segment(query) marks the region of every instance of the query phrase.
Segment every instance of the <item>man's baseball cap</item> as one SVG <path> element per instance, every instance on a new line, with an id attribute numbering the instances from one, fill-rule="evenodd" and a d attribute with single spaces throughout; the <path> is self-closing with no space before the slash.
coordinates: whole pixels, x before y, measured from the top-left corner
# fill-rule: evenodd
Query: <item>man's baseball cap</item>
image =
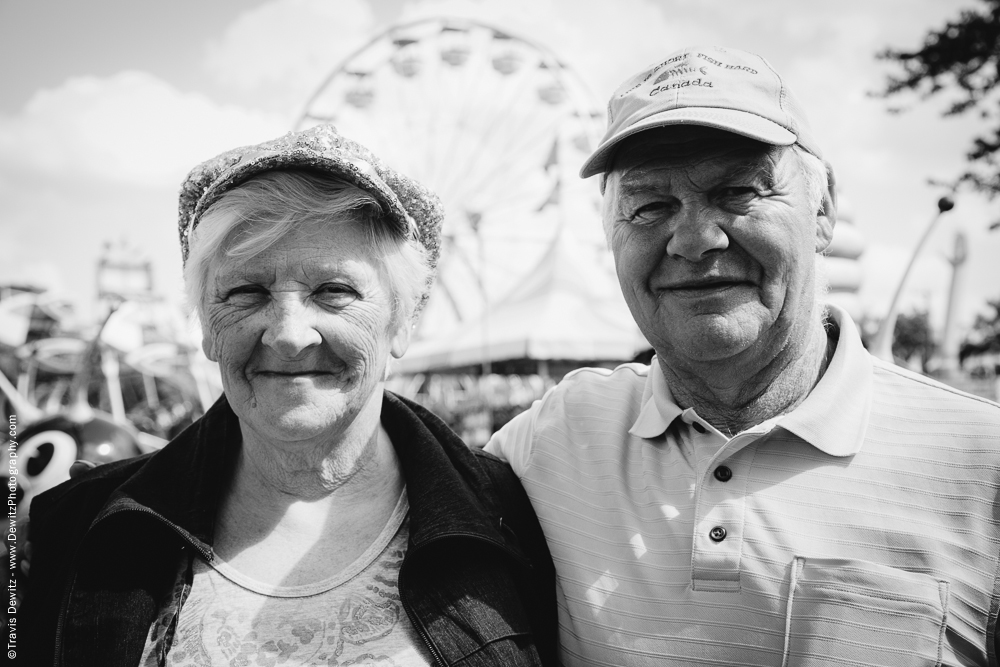
<path id="1" fill-rule="evenodd" d="M 713 46 L 696 46 L 682 49 L 628 79 L 615 91 L 608 105 L 608 129 L 596 151 L 584 163 L 580 175 L 584 178 L 607 171 L 609 160 L 618 144 L 628 137 L 648 129 L 672 125 L 687 124 L 717 128 L 774 145 L 798 145 L 822 160 L 822 155 L 809 128 L 803 108 L 780 76 L 763 57 L 740 50 Z"/>

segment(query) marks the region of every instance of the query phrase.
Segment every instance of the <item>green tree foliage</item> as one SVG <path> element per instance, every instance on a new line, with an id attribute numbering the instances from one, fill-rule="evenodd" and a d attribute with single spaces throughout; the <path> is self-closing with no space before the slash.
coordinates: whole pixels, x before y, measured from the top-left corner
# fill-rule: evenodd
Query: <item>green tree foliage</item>
<path id="1" fill-rule="evenodd" d="M 974 138 L 972 147 L 967 156 L 971 164 L 970 170 L 959 176 L 956 183 L 966 183 L 992 197 L 1000 194 L 1000 59 L 1000 0 L 979 0 L 979 7 L 961 11 L 958 17 L 939 29 L 928 31 L 921 48 L 914 50 L 887 49 L 877 55 L 880 59 L 893 61 L 901 67 L 903 73 L 889 76 L 885 90 L 880 95 L 887 97 L 909 92 L 926 99 L 946 91 L 953 95 L 945 112 L 946 116 L 975 113 L 995 123 L 983 136 Z"/>
<path id="2" fill-rule="evenodd" d="M 979 314 L 969 335 L 960 347 L 959 357 L 961 362 L 970 356 L 991 353 L 1000 354 L 1000 299 L 988 301 L 989 306 L 993 312 L 985 315 Z"/>
<path id="3" fill-rule="evenodd" d="M 908 361 L 915 355 L 919 356 L 922 366 L 930 359 L 935 349 L 935 345 L 928 312 L 924 311 L 910 314 L 900 314 L 895 324 L 894 335 L 892 350 L 894 357 Z"/>

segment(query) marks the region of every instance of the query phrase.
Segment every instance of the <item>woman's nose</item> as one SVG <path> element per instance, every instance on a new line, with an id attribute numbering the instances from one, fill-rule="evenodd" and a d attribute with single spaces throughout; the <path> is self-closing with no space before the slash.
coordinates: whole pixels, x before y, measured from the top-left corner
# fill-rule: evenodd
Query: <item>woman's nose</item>
<path id="1" fill-rule="evenodd" d="M 290 359 L 296 357 L 307 348 L 322 343 L 322 338 L 315 326 L 313 315 L 308 307 L 294 296 L 280 296 L 273 301 L 270 307 L 270 319 L 262 337 L 262 343 L 270 348 L 284 358 Z"/>
<path id="2" fill-rule="evenodd" d="M 669 256 L 695 262 L 700 261 L 712 252 L 726 250 L 729 240 L 718 219 L 719 213 L 712 211 L 710 207 L 686 202 L 671 221 L 671 234 L 666 246 L 666 251 Z"/>

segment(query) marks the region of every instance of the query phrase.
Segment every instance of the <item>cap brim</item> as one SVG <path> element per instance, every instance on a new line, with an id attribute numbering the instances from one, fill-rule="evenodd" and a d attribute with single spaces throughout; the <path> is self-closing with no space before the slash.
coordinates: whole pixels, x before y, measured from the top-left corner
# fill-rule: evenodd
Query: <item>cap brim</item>
<path id="1" fill-rule="evenodd" d="M 659 127 L 688 124 L 715 128 L 751 138 L 772 145 L 786 146 L 794 144 L 797 139 L 795 134 L 774 122 L 755 114 L 737 110 L 721 108 L 690 107 L 670 110 L 658 113 L 631 124 L 604 140 L 582 166 L 580 173 L 582 179 L 607 171 L 607 162 L 617 145 L 625 139 L 643 131 Z"/>

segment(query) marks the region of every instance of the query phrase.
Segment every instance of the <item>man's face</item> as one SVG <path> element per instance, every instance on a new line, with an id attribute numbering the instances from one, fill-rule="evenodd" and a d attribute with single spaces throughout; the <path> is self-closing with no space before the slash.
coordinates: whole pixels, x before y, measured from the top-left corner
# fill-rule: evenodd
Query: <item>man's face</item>
<path id="1" fill-rule="evenodd" d="M 768 359 L 808 330 L 815 299 L 815 254 L 829 245 L 833 222 L 811 205 L 799 159 L 790 148 L 776 148 L 726 132 L 700 127 L 675 127 L 641 133 L 623 143 L 608 174 L 604 210 L 621 287 L 632 314 L 661 359 L 670 364 L 727 360 L 744 354 Z"/>

